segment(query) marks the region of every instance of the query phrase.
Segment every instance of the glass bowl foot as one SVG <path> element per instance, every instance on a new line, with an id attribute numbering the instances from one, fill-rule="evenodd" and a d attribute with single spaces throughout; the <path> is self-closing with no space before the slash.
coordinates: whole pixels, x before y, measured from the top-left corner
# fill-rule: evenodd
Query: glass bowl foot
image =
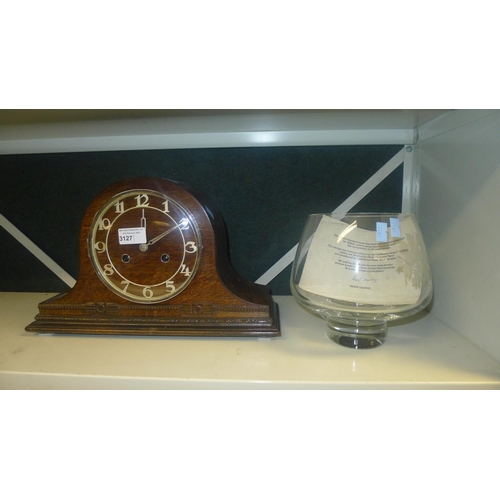
<path id="1" fill-rule="evenodd" d="M 330 340 L 342 346 L 357 349 L 366 349 L 378 347 L 384 343 L 387 337 L 387 322 L 380 321 L 360 320 L 345 320 L 339 321 L 337 318 L 336 321 L 330 320 L 327 321 L 328 328 L 327 335 Z"/>

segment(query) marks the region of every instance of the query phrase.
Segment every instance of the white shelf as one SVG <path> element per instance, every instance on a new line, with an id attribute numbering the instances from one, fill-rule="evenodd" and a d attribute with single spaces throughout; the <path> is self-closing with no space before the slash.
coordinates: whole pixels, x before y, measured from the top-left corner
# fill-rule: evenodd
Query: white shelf
<path id="1" fill-rule="evenodd" d="M 324 322 L 300 308 L 291 296 L 276 297 L 280 310 L 282 337 L 269 340 L 249 338 L 195 338 L 39 335 L 23 331 L 34 318 L 38 303 L 52 295 L 39 293 L 0 293 L 0 389 L 371 389 L 500 389 L 500 364 L 431 314 L 423 312 L 417 320 L 390 326 L 388 340 L 384 345 L 373 350 L 357 351 L 335 345 L 326 338 Z"/>
<path id="2" fill-rule="evenodd" d="M 0 154 L 22 154 L 68 152 L 195 148 L 340 145 L 413 144 L 416 139 L 416 128 L 446 114 L 446 110 L 334 110 L 290 111 L 276 110 L 254 111 L 197 111 L 185 112 L 165 111 L 141 117 L 132 111 L 122 113 L 122 120 L 115 113 L 103 110 L 94 114 L 84 112 L 85 120 L 78 119 L 78 111 L 73 119 L 66 113 L 64 120 L 57 122 L 58 112 L 45 112 L 40 122 L 15 121 L 15 114 L 0 121 Z M 31 118 L 36 119 L 36 112 Z M 110 116 L 115 119 L 105 119 Z"/>

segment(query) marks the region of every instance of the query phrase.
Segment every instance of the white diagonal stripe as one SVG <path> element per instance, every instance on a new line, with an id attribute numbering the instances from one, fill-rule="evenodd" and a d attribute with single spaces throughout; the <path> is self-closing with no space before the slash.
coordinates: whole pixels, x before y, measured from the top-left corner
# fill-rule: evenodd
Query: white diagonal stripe
<path id="1" fill-rule="evenodd" d="M 4 228 L 8 232 L 20 243 L 53 272 L 63 281 L 69 286 L 72 287 L 76 284 L 76 280 L 65 271 L 44 252 L 1 214 L 0 215 L 0 226 Z"/>
<path id="2" fill-rule="evenodd" d="M 404 161 L 404 148 L 403 148 L 355 191 L 342 203 L 332 212 L 345 214 L 351 209 L 378 185 Z M 256 281 L 256 283 L 266 285 L 279 274 L 289 265 L 293 262 L 298 244 L 290 250 Z"/>

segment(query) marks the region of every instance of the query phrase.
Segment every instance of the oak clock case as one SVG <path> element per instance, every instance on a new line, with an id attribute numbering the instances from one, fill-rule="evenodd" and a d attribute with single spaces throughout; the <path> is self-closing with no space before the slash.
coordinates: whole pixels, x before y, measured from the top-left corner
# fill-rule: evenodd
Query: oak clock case
<path id="1" fill-rule="evenodd" d="M 120 182 L 106 188 L 89 206 L 83 219 L 80 232 L 80 275 L 73 289 L 39 304 L 39 313 L 26 330 L 31 332 L 52 333 L 210 336 L 247 336 L 268 337 L 280 335 L 278 309 L 267 287 L 246 281 L 237 274 L 229 261 L 225 228 L 222 218 L 216 208 L 201 194 L 180 183 L 163 179 L 144 177 Z"/>

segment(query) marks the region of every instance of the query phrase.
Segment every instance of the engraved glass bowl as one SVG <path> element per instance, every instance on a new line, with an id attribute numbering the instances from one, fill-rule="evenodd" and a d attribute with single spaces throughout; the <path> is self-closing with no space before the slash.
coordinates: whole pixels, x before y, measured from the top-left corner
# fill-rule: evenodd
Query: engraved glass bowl
<path id="1" fill-rule="evenodd" d="M 351 348 L 373 348 L 385 343 L 387 335 L 387 322 L 413 315 L 427 306 L 432 298 L 432 278 L 424 242 L 414 216 L 410 214 L 390 213 L 357 213 L 341 214 L 309 214 L 298 246 L 291 274 L 291 291 L 298 302 L 307 309 L 325 319 L 328 327 L 327 334 L 332 341 Z"/>

